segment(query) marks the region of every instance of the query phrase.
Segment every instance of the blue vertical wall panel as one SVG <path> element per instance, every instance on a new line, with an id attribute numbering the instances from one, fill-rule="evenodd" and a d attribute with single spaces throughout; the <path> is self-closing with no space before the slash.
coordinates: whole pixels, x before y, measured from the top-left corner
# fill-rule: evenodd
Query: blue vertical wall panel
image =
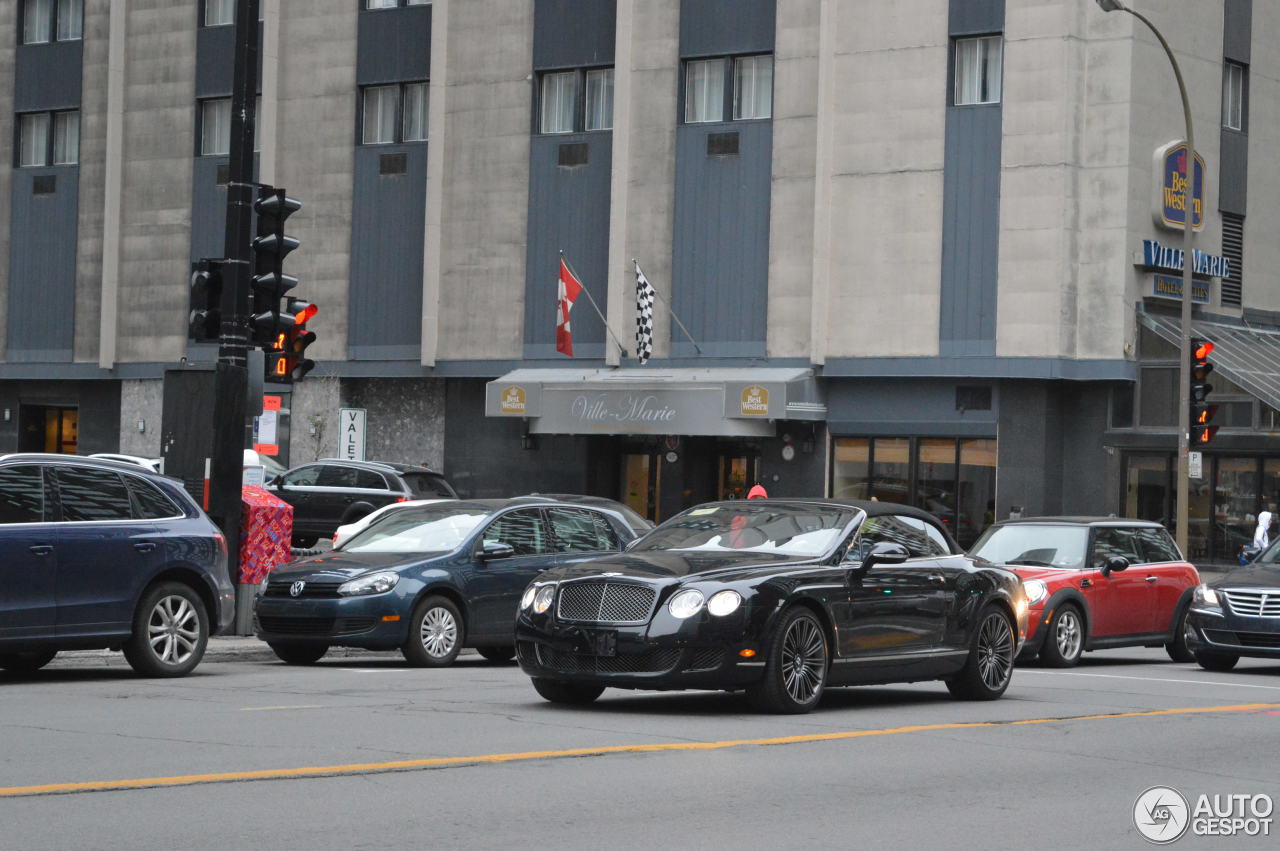
<path id="1" fill-rule="evenodd" d="M 431 5 L 361 11 L 358 21 L 357 84 L 362 85 L 386 82 L 428 80 L 430 73 Z"/>
<path id="2" fill-rule="evenodd" d="M 225 226 L 227 211 L 227 191 L 225 185 L 217 185 L 217 173 L 219 166 L 226 167 L 230 164 L 227 156 L 199 156 L 194 158 L 193 169 L 191 237 L 191 260 L 225 257 Z"/>
<path id="3" fill-rule="evenodd" d="M 1005 10 L 1005 0 L 951 0 L 949 8 L 949 32 L 951 36 L 1002 32 L 1004 28 Z"/>
<path id="4" fill-rule="evenodd" d="M 81 105 L 83 43 L 79 40 L 44 44 L 21 45 L 17 46 L 13 95 L 15 112 L 77 108 Z"/>
<path id="5" fill-rule="evenodd" d="M 1237 62 L 1247 64 L 1251 61 L 1252 18 L 1253 0 L 1225 0 L 1224 9 L 1224 43 L 1223 50 L 1224 58 Z"/>
<path id="6" fill-rule="evenodd" d="M 535 0 L 533 63 L 535 69 L 545 69 L 613 65 L 615 52 L 616 0 Z"/>
<path id="7" fill-rule="evenodd" d="M 355 183 L 351 253 L 348 346 L 352 360 L 416 360 L 420 357 L 421 336 L 423 261 L 428 145 L 418 144 L 357 146 L 355 152 Z M 381 157 L 400 154 L 406 157 L 405 174 L 380 174 Z"/>
<path id="8" fill-rule="evenodd" d="M 673 307 L 707 356 L 756 357 L 765 355 L 772 153 L 772 125 L 770 121 L 717 123 L 678 126 L 672 282 L 669 289 Z M 707 136 L 726 132 L 739 133 L 738 155 L 707 155 Z M 686 357 L 697 353 L 673 322 L 672 356 Z"/>
<path id="9" fill-rule="evenodd" d="M 1247 209 L 1248 156 L 1249 76 L 1246 72 L 1244 97 L 1245 107 L 1245 121 L 1243 132 L 1221 127 L 1220 138 L 1219 210 L 1243 216 Z M 1223 59 L 1247 65 L 1251 60 L 1252 18 L 1252 0 L 1226 0 L 1224 8 L 1224 28 Z"/>
<path id="10" fill-rule="evenodd" d="M 78 227 L 78 165 L 49 168 L 17 168 L 12 171 L 9 280 L 7 314 L 7 360 L 11 362 L 70 362 L 73 355 L 74 317 Z M 36 178 L 51 176 L 56 181 L 55 190 L 48 194 L 33 194 L 33 183 Z"/>
<path id="11" fill-rule="evenodd" d="M 607 311 L 612 132 L 594 132 L 568 135 L 533 136 L 531 150 L 525 302 L 524 357 L 529 358 L 563 357 L 554 351 L 559 253 L 561 249 L 603 312 Z M 603 357 L 605 329 L 585 295 L 577 300 L 570 316 L 575 357 Z M 587 164 L 568 167 L 558 166 L 561 144 L 587 144 Z"/>
<path id="12" fill-rule="evenodd" d="M 680 19 L 680 56 L 684 58 L 704 56 L 773 52 L 775 43 L 776 0 L 682 0 Z"/>

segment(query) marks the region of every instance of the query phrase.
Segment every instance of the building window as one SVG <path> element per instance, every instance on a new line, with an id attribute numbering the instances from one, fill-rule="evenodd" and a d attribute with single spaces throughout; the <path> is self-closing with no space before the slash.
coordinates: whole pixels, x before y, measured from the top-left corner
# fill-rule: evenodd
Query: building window
<path id="1" fill-rule="evenodd" d="M 365 0 L 364 8 L 367 10 L 374 10 L 391 9 L 400 7 L 430 5 L 430 0 Z"/>
<path id="2" fill-rule="evenodd" d="M 18 157 L 18 167 L 43 167 L 51 165 L 74 165 L 78 163 L 79 143 L 79 111 L 66 111 L 30 113 L 18 115 L 19 144 Z"/>
<path id="3" fill-rule="evenodd" d="M 998 103 L 1001 99 L 1002 89 L 1002 37 L 997 35 L 975 38 L 955 39 L 955 83 L 954 102 L 956 106 Z"/>
<path id="4" fill-rule="evenodd" d="M 428 136 L 428 122 L 429 88 L 426 82 L 416 82 L 365 87 L 362 91 L 361 143 L 366 145 L 389 144 L 404 142 L 425 141 Z"/>
<path id="5" fill-rule="evenodd" d="M 722 58 L 709 60 L 697 60 L 686 63 L 685 84 L 685 123 L 719 122 L 724 120 L 724 90 L 725 62 Z"/>
<path id="6" fill-rule="evenodd" d="M 1240 131 L 1245 131 L 1245 97 L 1247 70 L 1245 66 L 1235 62 L 1227 61 L 1224 65 L 1222 114 L 1222 123 L 1225 128 Z"/>
<path id="7" fill-rule="evenodd" d="M 235 6 L 235 0 L 205 0 L 204 26 L 209 27 L 234 24 Z"/>
<path id="8" fill-rule="evenodd" d="M 545 72 L 540 75 L 538 89 L 538 134 L 565 134 L 574 132 L 608 130 L 612 129 L 613 111 L 613 68 L 596 68 Z"/>
<path id="9" fill-rule="evenodd" d="M 27 44 L 40 44 L 55 41 L 69 41 L 80 40 L 83 36 L 84 0 L 23 0 L 22 19 L 22 43 Z"/>
<path id="10" fill-rule="evenodd" d="M 230 97 L 200 101 L 200 156 L 224 156 L 230 154 L 231 130 L 231 102 Z M 260 95 L 255 98 L 255 116 L 254 153 L 260 152 L 260 134 L 256 132 L 262 111 L 262 100 Z"/>
<path id="11" fill-rule="evenodd" d="M 756 119 L 766 119 L 771 117 L 773 78 L 773 55 L 759 55 L 734 58 L 734 105 L 733 116 L 735 120 Z"/>

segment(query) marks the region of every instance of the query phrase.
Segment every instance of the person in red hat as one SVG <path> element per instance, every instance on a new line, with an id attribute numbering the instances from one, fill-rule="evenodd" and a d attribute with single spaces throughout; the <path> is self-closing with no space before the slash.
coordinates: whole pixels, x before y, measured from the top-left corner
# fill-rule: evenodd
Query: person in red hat
<path id="1" fill-rule="evenodd" d="M 758 499 L 769 498 L 766 490 L 762 485 L 757 483 L 750 490 L 747 495 L 747 499 Z"/>

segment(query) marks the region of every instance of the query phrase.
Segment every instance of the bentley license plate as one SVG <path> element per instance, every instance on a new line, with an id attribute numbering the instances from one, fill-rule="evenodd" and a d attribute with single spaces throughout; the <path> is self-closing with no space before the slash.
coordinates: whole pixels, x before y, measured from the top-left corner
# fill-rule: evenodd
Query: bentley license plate
<path id="1" fill-rule="evenodd" d="M 595 656 L 612 657 L 617 655 L 617 633 L 614 631 L 593 631 L 591 635 L 593 652 Z"/>

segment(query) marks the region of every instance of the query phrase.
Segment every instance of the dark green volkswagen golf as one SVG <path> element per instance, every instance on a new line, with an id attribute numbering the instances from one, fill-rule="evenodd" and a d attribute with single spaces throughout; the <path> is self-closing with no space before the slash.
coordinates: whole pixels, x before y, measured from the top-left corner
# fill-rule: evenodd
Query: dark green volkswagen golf
<path id="1" fill-rule="evenodd" d="M 392 510 L 330 552 L 304 559 L 272 572 L 264 582 L 255 609 L 256 633 L 285 662 L 304 665 L 319 660 L 332 645 L 384 650 L 399 648 L 410 665 L 427 667 L 452 664 L 463 647 L 475 648 L 487 659 L 506 662 L 514 656 L 514 619 L 522 590 L 544 570 L 618 551 L 637 535 L 621 506 L 608 500 L 585 497 L 522 497 L 498 500 L 444 500 Z"/>

